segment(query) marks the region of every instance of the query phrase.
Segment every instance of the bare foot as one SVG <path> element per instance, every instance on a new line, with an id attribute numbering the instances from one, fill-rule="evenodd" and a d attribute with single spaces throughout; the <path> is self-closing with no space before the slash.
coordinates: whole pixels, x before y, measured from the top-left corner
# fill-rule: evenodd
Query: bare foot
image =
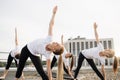
<path id="1" fill-rule="evenodd" d="M 5 76 L 1 76 L 0 79 L 5 79 Z"/>

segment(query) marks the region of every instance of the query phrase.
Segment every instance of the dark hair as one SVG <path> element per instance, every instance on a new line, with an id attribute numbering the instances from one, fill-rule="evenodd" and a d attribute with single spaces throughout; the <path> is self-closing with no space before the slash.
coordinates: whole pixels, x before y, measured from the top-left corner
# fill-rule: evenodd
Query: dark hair
<path id="1" fill-rule="evenodd" d="M 20 57 L 20 54 L 16 54 L 15 57 L 17 59 L 21 58 Z"/>

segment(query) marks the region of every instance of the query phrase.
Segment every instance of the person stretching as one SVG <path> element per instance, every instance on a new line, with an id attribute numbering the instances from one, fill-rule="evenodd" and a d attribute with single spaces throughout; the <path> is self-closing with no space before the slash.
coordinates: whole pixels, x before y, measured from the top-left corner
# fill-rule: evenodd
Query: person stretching
<path id="1" fill-rule="evenodd" d="M 100 42 L 98 36 L 97 29 L 97 25 L 95 22 L 93 28 L 94 26 L 94 32 L 97 44 L 97 47 L 91 48 L 90 49 L 86 49 L 80 52 L 78 60 L 78 62 L 77 66 L 75 70 L 74 77 L 76 79 L 80 69 L 82 65 L 83 60 L 86 59 L 87 61 L 90 65 L 97 75 L 101 80 L 106 80 L 106 75 L 104 67 L 105 63 L 105 59 L 107 58 L 111 58 L 114 57 L 115 53 L 112 49 L 104 49 L 102 44 Z M 101 67 L 102 73 L 98 70 L 95 64 L 93 59 L 98 59 L 101 63 Z"/>
<path id="2" fill-rule="evenodd" d="M 53 9 L 53 13 L 52 17 L 50 21 L 48 32 L 48 36 L 46 38 L 42 39 L 38 39 L 29 43 L 22 48 L 21 54 L 20 58 L 19 65 L 16 72 L 15 80 L 18 80 L 19 79 L 21 75 L 27 59 L 28 59 L 29 56 L 31 60 L 35 67 L 37 71 L 40 75 L 42 78 L 42 80 L 52 80 L 51 66 L 51 54 L 53 53 L 59 55 L 64 51 L 63 46 L 57 42 L 52 42 L 52 40 L 53 32 L 52 34 L 53 29 L 52 31 L 53 28 L 55 15 L 57 10 L 57 6 L 56 5 Z M 46 57 L 47 73 L 47 75 L 45 72 L 42 65 L 41 60 L 39 56 L 40 55 L 42 55 Z"/>

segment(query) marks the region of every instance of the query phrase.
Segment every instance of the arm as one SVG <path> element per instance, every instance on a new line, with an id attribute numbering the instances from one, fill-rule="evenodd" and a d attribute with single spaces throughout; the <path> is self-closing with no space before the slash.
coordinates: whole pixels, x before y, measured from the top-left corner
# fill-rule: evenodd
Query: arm
<path id="1" fill-rule="evenodd" d="M 51 62 L 49 58 L 47 61 L 47 68 L 48 76 L 49 80 L 52 80 L 52 76 L 51 67 Z"/>
<path id="2" fill-rule="evenodd" d="M 73 78 L 74 78 L 71 71 L 69 66 L 67 66 L 68 74 Z"/>
<path id="3" fill-rule="evenodd" d="M 17 28 L 15 28 L 15 46 L 18 46 L 18 42 L 17 35 Z"/>
<path id="4" fill-rule="evenodd" d="M 68 74 L 73 78 L 72 72 L 72 68 L 74 63 L 73 64 L 74 60 L 73 62 L 73 57 L 71 53 L 68 52 L 65 56 L 65 58 L 72 58 L 71 61 L 70 65 L 66 63 L 67 65 L 66 66 Z M 66 62 L 67 62 L 67 61 L 66 60 Z M 69 63 L 69 62 L 68 61 L 68 63 Z"/>
<path id="5" fill-rule="evenodd" d="M 98 24 L 94 23 L 94 32 L 97 44 L 98 42 L 99 44 L 99 41 L 97 29 L 97 25 Z"/>
<path id="6" fill-rule="evenodd" d="M 106 80 L 106 75 L 104 67 L 104 66 L 103 64 L 101 68 L 104 79 Z"/>
<path id="7" fill-rule="evenodd" d="M 63 46 L 63 34 L 61 37 L 61 43 Z"/>
<path id="8" fill-rule="evenodd" d="M 49 25 L 48 35 L 52 35 L 52 33 L 54 22 L 55 15 L 57 10 L 57 6 L 56 5 L 53 9 L 53 14 L 51 19 Z"/>
<path id="9" fill-rule="evenodd" d="M 64 64 L 64 68 L 65 72 L 71 76 L 73 78 L 70 68 L 70 66 L 66 66 L 65 68 L 65 62 Z M 66 58 L 69 58 L 71 53 L 67 53 L 69 52 L 65 53 L 68 54 L 64 57 Z M 63 34 L 61 37 L 61 44 L 64 45 L 63 42 Z"/>

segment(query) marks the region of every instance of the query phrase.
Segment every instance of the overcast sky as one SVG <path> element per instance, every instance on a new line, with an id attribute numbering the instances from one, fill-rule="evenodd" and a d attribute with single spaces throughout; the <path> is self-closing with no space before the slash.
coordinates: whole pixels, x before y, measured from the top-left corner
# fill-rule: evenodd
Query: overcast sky
<path id="1" fill-rule="evenodd" d="M 47 35 L 49 24 L 50 19 L 52 15 L 52 10 L 55 5 L 59 6 L 58 7 L 58 10 L 55 18 L 54 31 L 53 29 L 54 36 L 53 38 L 54 40 L 59 42 L 60 41 L 60 37 L 63 33 L 64 37 L 64 41 L 71 37 L 74 38 L 78 36 L 94 39 L 93 24 L 95 21 L 98 25 L 98 28 L 99 38 L 113 38 L 114 40 L 114 47 L 117 54 L 118 56 L 120 45 L 120 28 L 119 30 L 120 24 L 120 0 L 0 0 L 0 47 L 0 51 L 10 51 L 15 46 L 14 39 L 14 28 L 17 27 L 18 31 L 18 33 L 19 45 L 23 46 L 27 43 L 35 39 L 44 37 Z"/>

